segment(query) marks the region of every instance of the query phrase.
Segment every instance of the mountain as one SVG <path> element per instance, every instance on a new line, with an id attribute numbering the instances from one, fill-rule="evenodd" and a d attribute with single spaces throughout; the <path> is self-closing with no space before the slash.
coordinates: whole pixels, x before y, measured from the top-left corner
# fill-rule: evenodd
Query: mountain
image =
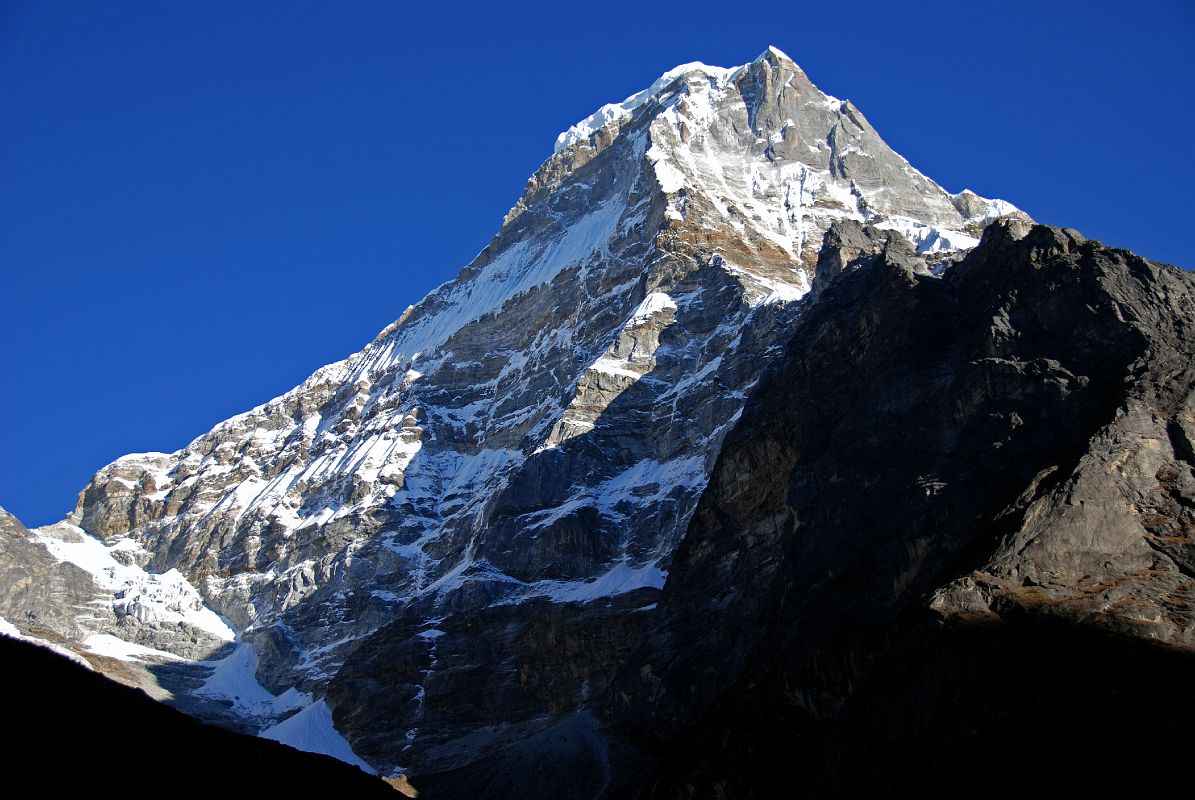
<path id="1" fill-rule="evenodd" d="M 391 772 L 408 769 L 443 794 L 620 795 L 650 778 L 663 796 L 685 795 L 685 775 L 740 771 L 716 733 L 730 730 L 756 754 L 762 734 L 835 719 L 884 648 L 856 642 L 905 614 L 1003 620 L 1016 603 L 1094 613 L 1084 592 L 1107 578 L 1137 599 L 1136 569 L 1160 575 L 1147 559 L 1107 559 L 1117 542 L 1096 536 L 1081 563 L 1066 561 L 1087 522 L 1078 518 L 1058 543 L 1031 531 L 997 542 L 1029 502 L 1053 490 L 1128 388 L 1191 384 L 1182 364 L 1189 278 L 1032 221 L 1006 202 L 947 192 L 890 150 L 855 106 L 820 92 L 791 60 L 773 48 L 735 70 L 688 64 L 568 129 L 477 258 L 348 359 L 322 368 L 293 391 L 221 424 L 177 453 L 128 455 L 96 473 L 65 522 L 28 532 L 13 521 L 0 556 L 0 613 L 22 632 L 68 646 L 98 667 L 204 718 Z M 1181 568 L 1132 609 L 1171 614 L 1128 634 L 1185 647 Z M 1166 484 L 1172 516 L 1143 544 L 1186 564 L 1181 436 Z M 826 665 L 794 665 L 811 618 L 834 634 L 806 655 Z M 1169 378 L 1153 372 L 1151 335 L 1168 348 Z M 1067 503 L 1056 497 L 1034 512 L 1051 531 Z M 745 736 L 736 707 L 769 723 Z M 915 627 L 901 628 L 894 652 L 911 652 Z M 1171 400 L 1149 412 L 1186 419 Z M 759 780 L 738 785 L 765 795 L 774 784 Z M 757 678 L 786 691 L 752 694 Z"/>

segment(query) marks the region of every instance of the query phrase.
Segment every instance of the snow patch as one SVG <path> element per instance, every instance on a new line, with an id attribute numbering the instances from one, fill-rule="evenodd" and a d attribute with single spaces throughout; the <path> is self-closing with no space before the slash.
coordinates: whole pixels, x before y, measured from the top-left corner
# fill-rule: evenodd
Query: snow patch
<path id="1" fill-rule="evenodd" d="M 753 305 L 777 303 L 794 303 L 810 292 L 811 286 L 804 272 L 795 272 L 793 278 L 793 283 L 789 283 L 753 273 L 722 260 L 719 265 L 726 271 L 738 278 L 747 291 L 747 301 Z"/>
<path id="2" fill-rule="evenodd" d="M 637 567 L 633 567 L 625 563 L 620 563 L 610 570 L 591 581 L 543 581 L 532 585 L 533 593 L 529 596 L 545 596 L 557 602 L 587 602 L 595 599 L 612 596 L 643 588 L 663 589 L 667 573 L 660 569 L 657 562 Z"/>
<path id="3" fill-rule="evenodd" d="M 186 624 L 205 631 L 222 640 L 232 641 L 236 634 L 216 613 L 206 606 L 198 592 L 181 573 L 173 569 L 161 574 L 149 573 L 134 564 L 124 564 L 114 558 L 112 552 L 117 549 L 130 549 L 122 542 L 111 548 L 75 525 L 61 524 L 37 529 L 31 533 L 57 560 L 72 563 L 89 573 L 98 587 L 114 594 L 110 605 L 117 616 L 131 616 L 143 623 L 160 622 Z"/>
<path id="4" fill-rule="evenodd" d="M 620 103 L 613 103 L 604 105 L 588 117 L 572 126 L 557 137 L 553 152 L 557 153 L 578 142 L 586 140 L 597 131 L 614 122 L 621 122 L 631 117 L 634 111 L 659 94 L 678 78 L 693 72 L 701 72 L 723 83 L 740 68 L 725 68 L 709 66 L 700 62 L 691 62 L 676 67 L 664 73 L 647 88 L 628 97 Z"/>
<path id="5" fill-rule="evenodd" d="M 408 358 L 413 362 L 419 353 L 428 352 L 472 321 L 499 311 L 509 299 L 552 281 L 559 273 L 570 267 L 581 266 L 592 254 L 604 252 L 625 210 L 623 202 L 610 201 L 563 228 L 555 237 L 537 248 L 531 241 L 521 241 L 506 249 L 472 278 L 449 283 L 434 292 L 422 303 L 434 303 L 438 310 L 407 323 L 396 331 L 395 338 L 376 356 L 376 364 L 366 365 L 361 372 L 374 372 L 374 367 Z"/>
<path id="6" fill-rule="evenodd" d="M 1019 213 L 1020 209 L 1011 203 L 1004 200 L 987 198 L 980 196 L 968 189 L 964 189 L 963 191 L 951 196 L 958 206 L 963 202 L 969 205 L 980 204 L 981 210 L 968 216 L 968 221 L 984 227 L 990 222 L 1001 217 Z"/>
<path id="7" fill-rule="evenodd" d="M 664 150 L 657 145 L 653 145 L 647 152 L 646 156 L 653 166 L 657 182 L 664 194 L 673 194 L 685 188 L 686 182 L 685 175 L 667 160 L 667 155 Z"/>
<path id="8" fill-rule="evenodd" d="M 322 698 L 289 718 L 263 731 L 259 735 L 303 751 L 328 755 L 355 766 L 371 774 L 376 774 L 376 770 L 355 754 L 347 741 L 334 727 L 331 710 Z"/>
<path id="9" fill-rule="evenodd" d="M 655 314 L 667 309 L 676 310 L 678 306 L 666 292 L 650 292 L 635 309 L 625 323 L 624 328 L 645 323 Z"/>
<path id="10" fill-rule="evenodd" d="M 231 655 L 215 663 L 214 671 L 194 693 L 200 695 L 230 701 L 235 710 L 249 716 L 262 716 L 269 711 L 276 697 L 258 683 L 256 676 L 258 658 L 251 645 L 240 643 Z"/>
<path id="11" fill-rule="evenodd" d="M 310 694 L 301 692 L 294 687 L 290 687 L 284 692 L 276 697 L 271 703 L 271 711 L 275 714 L 283 714 L 293 710 L 304 708 L 312 703 L 312 698 Z"/>
<path id="12" fill-rule="evenodd" d="M 971 249 L 978 245 L 978 239 L 959 232 L 935 227 L 922 222 L 904 217 L 894 216 L 875 224 L 876 228 L 898 232 L 911 242 L 919 253 L 936 253 Z"/>
<path id="13" fill-rule="evenodd" d="M 623 385 L 616 391 L 611 390 L 606 399 L 610 402 L 633 384 L 640 380 L 656 366 L 655 353 L 659 343 L 653 338 L 650 345 L 632 350 L 623 355 L 617 353 L 618 343 L 626 331 L 647 323 L 656 315 L 665 311 L 677 309 L 677 303 L 665 292 L 651 292 L 638 304 L 615 334 L 614 342 L 586 369 L 586 373 L 594 372 L 617 377 L 623 379 Z M 539 453 L 556 447 L 566 441 L 586 433 L 593 428 L 592 422 L 584 417 L 585 412 L 579 410 L 584 402 L 579 392 L 574 398 L 534 452 Z"/>
<path id="14" fill-rule="evenodd" d="M 98 655 L 105 656 L 125 661 L 139 662 L 148 659 L 175 660 L 183 660 L 178 655 L 129 642 L 109 634 L 94 634 L 86 638 L 83 643 L 84 647 L 89 651 Z"/>

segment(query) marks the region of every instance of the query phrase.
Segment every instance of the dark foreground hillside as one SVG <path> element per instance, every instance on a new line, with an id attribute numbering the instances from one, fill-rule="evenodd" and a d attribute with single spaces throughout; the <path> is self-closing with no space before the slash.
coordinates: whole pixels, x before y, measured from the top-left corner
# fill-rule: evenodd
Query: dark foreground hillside
<path id="1" fill-rule="evenodd" d="M 64 791 L 78 791 L 85 797 L 135 797 L 370 798 L 394 798 L 402 796 L 381 781 L 330 757 L 301 752 L 283 745 L 209 726 L 158 703 L 141 692 L 113 682 L 40 647 L 0 635 L 0 683 L 4 688 L 4 759 L 8 797 L 23 796 L 12 791 L 19 782 L 30 781 L 31 796 L 61 796 Z"/>

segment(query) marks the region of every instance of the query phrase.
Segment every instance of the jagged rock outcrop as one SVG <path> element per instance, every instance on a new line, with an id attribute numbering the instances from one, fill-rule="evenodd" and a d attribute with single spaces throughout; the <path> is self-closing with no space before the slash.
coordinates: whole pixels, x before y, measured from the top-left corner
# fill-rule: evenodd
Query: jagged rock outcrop
<path id="1" fill-rule="evenodd" d="M 761 380 L 724 447 L 681 546 L 645 639 L 623 668 L 604 701 L 609 720 L 660 761 L 644 784 L 648 797 L 720 797 L 841 796 L 863 791 L 892 797 L 911 790 L 1032 791 L 1090 788 L 1139 773 L 1140 759 L 1174 756 L 1195 709 L 1195 694 L 1184 677 L 1195 663 L 1195 580 L 1190 567 L 1195 521 L 1195 278 L 1057 228 L 999 222 L 986 230 L 981 244 L 940 278 L 916 273 L 907 244 L 876 231 L 835 229 L 819 266 L 820 297 L 796 321 L 784 354 Z M 975 781 L 996 763 L 1004 774 L 986 788 Z M 1179 773 L 1163 770 L 1157 785 L 1178 785 Z"/>
<path id="2" fill-rule="evenodd" d="M 88 658 L 91 638 L 117 635 L 120 640 L 150 650 L 169 648 L 163 655 L 177 654 L 187 658 L 202 658 L 222 650 L 234 636 L 231 630 L 205 606 L 201 597 L 177 571 L 150 575 L 135 564 L 137 545 L 126 538 L 103 545 L 75 526 L 63 523 L 31 531 L 0 507 L 0 613 L 0 617 L 29 635 L 70 646 Z"/>
<path id="3" fill-rule="evenodd" d="M 57 559 L 12 515 L 0 507 L 0 584 L 6 589 L 0 596 L 0 617 L 12 621 L 19 621 L 31 634 L 41 636 L 54 635 L 66 640 L 80 639 L 83 631 L 77 619 L 87 605 L 96 598 L 98 592 L 88 572 L 73 564 Z"/>

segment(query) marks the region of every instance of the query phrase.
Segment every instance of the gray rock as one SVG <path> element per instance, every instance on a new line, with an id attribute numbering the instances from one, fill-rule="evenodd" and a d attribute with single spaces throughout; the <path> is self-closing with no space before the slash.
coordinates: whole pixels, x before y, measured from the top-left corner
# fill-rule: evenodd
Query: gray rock
<path id="1" fill-rule="evenodd" d="M 86 629 L 78 618 L 86 612 L 88 603 L 96 599 L 99 593 L 88 573 L 72 564 L 60 562 L 51 555 L 14 516 L 0 507 L 0 585 L 5 589 L 0 595 L 0 615 L 23 632 L 33 636 L 68 642 L 80 640 Z"/>

